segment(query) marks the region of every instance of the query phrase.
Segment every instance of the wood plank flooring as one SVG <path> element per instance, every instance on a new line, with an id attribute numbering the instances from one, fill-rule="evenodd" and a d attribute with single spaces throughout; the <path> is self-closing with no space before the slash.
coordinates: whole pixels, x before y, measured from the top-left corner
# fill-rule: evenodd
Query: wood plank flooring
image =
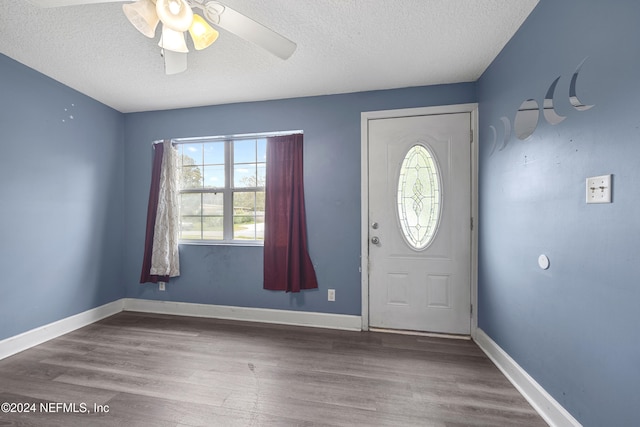
<path id="1" fill-rule="evenodd" d="M 8 402 L 13 409 L 29 409 L 28 413 L 0 413 L 0 426 L 372 426 L 543 426 L 547 425 L 474 343 L 469 341 L 367 332 L 353 332 L 197 318 L 123 312 L 0 361 L 0 403 Z"/>

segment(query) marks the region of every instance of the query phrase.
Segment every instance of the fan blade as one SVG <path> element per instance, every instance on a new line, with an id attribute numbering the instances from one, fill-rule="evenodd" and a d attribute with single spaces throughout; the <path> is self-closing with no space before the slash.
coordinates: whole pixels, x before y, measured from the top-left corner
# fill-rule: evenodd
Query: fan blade
<path id="1" fill-rule="evenodd" d="M 293 54 L 297 47 L 296 43 L 246 16 L 216 1 L 198 0 L 188 0 L 190 4 L 203 8 L 208 19 L 214 24 L 225 30 L 257 45 L 261 47 L 282 59 L 287 59 Z M 123 2 L 127 0 L 26 0 L 34 5 L 43 8 L 49 8 L 104 3 Z"/>
<path id="2" fill-rule="evenodd" d="M 36 6 L 43 8 L 51 8 L 67 6 L 71 6 L 91 4 L 106 3 L 122 2 L 125 0 L 26 0 Z"/>
<path id="3" fill-rule="evenodd" d="M 177 52 L 170 51 L 166 49 L 163 49 L 163 53 L 165 68 L 165 74 L 170 75 L 177 74 L 186 71 L 187 67 L 187 53 Z"/>
<path id="4" fill-rule="evenodd" d="M 263 48 L 282 59 L 288 59 L 296 49 L 297 45 L 292 41 L 272 30 L 223 4 L 219 9 L 223 9 L 218 17 L 218 21 L 213 21 L 214 24 L 229 32 L 234 34 Z M 209 2 L 213 4 L 218 2 Z"/>

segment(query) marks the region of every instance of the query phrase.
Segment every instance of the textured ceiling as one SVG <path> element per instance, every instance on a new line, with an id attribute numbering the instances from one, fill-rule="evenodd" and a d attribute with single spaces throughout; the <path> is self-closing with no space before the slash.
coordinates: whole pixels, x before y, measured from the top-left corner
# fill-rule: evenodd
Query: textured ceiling
<path id="1" fill-rule="evenodd" d="M 537 4 L 538 0 L 271 0 L 225 0 L 225 4 L 297 42 L 297 51 L 286 62 L 234 35 L 222 31 L 217 42 L 204 51 L 191 50 L 188 56 L 188 70 L 180 75 L 166 76 L 156 40 L 148 39 L 136 31 L 122 13 L 122 2 L 41 9 L 24 0 L 0 0 L 0 52 L 121 112 L 133 112 L 262 100 L 472 81 L 476 81 Z"/>

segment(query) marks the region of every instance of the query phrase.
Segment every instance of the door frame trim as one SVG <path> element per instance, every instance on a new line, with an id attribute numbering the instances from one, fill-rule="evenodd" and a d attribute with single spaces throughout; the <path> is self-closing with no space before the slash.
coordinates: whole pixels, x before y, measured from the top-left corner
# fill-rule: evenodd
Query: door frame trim
<path id="1" fill-rule="evenodd" d="M 471 128 L 473 139 L 471 146 L 471 213 L 474 225 L 471 236 L 471 283 L 470 296 L 472 307 L 470 329 L 471 336 L 474 336 L 477 326 L 477 298 L 478 246 L 478 127 L 478 104 L 474 103 L 390 110 L 361 112 L 361 267 L 361 314 L 363 331 L 369 330 L 369 198 L 368 190 L 369 186 L 368 154 L 368 124 L 369 120 L 429 115 L 436 115 L 462 113 L 470 113 L 471 119 Z"/>

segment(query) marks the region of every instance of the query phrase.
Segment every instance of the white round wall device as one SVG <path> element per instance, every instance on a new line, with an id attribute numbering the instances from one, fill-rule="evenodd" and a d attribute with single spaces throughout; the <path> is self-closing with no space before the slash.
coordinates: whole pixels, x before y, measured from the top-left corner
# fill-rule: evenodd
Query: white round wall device
<path id="1" fill-rule="evenodd" d="M 547 256 L 543 254 L 541 254 L 538 259 L 538 264 L 541 269 L 545 270 L 549 268 L 550 264 L 550 262 Z"/>

